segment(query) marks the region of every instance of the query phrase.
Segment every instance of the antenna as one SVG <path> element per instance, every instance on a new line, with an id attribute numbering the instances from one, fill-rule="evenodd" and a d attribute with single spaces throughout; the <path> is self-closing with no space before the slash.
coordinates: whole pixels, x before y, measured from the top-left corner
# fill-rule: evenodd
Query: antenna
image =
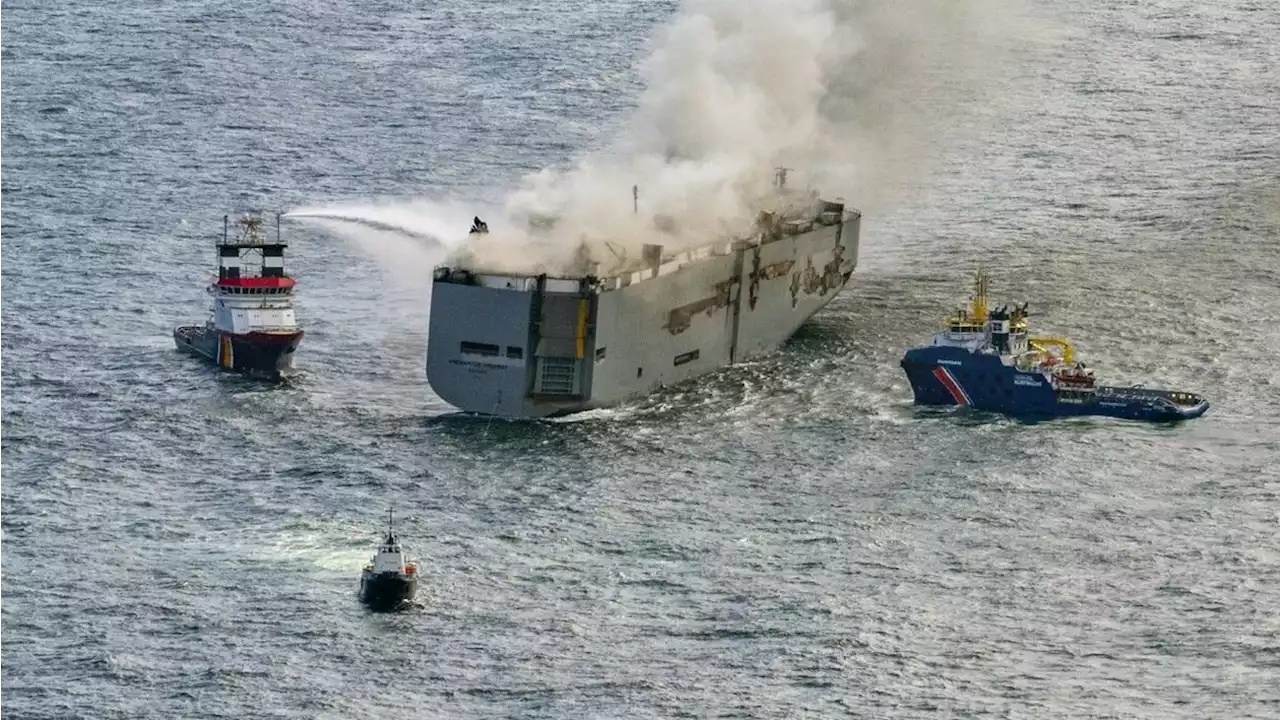
<path id="1" fill-rule="evenodd" d="M 282 213 L 278 211 L 275 214 L 276 219 L 277 239 L 277 244 L 280 244 L 281 240 L 281 231 L 280 226 Z"/>
<path id="2" fill-rule="evenodd" d="M 633 185 L 633 214 L 638 214 L 638 185 Z"/>
<path id="3" fill-rule="evenodd" d="M 224 214 L 224 244 L 228 241 L 229 226 L 229 215 Z"/>

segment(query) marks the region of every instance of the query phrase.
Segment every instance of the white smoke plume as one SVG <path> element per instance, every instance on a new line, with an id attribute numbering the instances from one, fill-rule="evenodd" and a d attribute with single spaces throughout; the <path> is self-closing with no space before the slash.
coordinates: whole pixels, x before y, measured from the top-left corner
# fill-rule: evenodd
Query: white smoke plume
<path id="1" fill-rule="evenodd" d="M 492 253 L 484 245 L 530 248 L 529 239 L 509 228 L 476 244 L 471 261 L 481 266 L 524 270 L 512 264 L 564 265 L 584 240 L 597 260 L 608 260 L 598 245 L 607 238 L 633 255 L 640 242 L 663 242 L 670 247 L 747 234 L 770 190 L 775 166 L 792 167 L 828 197 L 841 196 L 867 211 L 887 203 L 894 187 L 922 170 L 950 132 L 964 124 L 961 116 L 1001 86 L 1010 60 L 1030 27 L 1017 0 L 897 0 L 888 3 L 859 0 L 688 0 L 656 40 L 642 71 L 647 86 L 622 141 L 605 151 L 584 157 L 568 172 L 543 171 L 527 178 L 507 202 L 508 218 L 517 222 L 541 215 L 557 217 L 553 255 L 533 258 L 509 251 Z M 654 217 L 673 218 L 677 236 L 654 239 Z M 631 185 L 640 186 L 640 212 L 633 214 Z"/>
<path id="2" fill-rule="evenodd" d="M 811 185 L 827 198 L 844 197 L 850 205 L 871 212 L 890 203 L 897 187 L 919 175 L 948 137 L 966 126 L 965 115 L 1001 88 L 1015 50 L 1022 46 L 1030 26 L 1019 0 L 687 0 L 657 36 L 641 72 L 647 86 L 617 143 L 581 158 L 567 171 L 545 170 L 524 178 L 499 217 L 487 218 L 492 233 L 467 237 L 455 250 L 453 261 L 480 269 L 517 272 L 564 271 L 585 253 L 607 267 L 621 255 L 636 257 L 643 242 L 662 243 L 670 250 L 749 234 L 758 211 L 770 195 L 775 167 L 794 168 L 791 184 Z M 529 221 L 555 217 L 554 228 L 543 236 L 528 233 Z M 676 230 L 663 233 L 655 229 L 655 218 L 666 218 Z M 639 186 L 639 212 L 633 212 L 632 186 Z"/>

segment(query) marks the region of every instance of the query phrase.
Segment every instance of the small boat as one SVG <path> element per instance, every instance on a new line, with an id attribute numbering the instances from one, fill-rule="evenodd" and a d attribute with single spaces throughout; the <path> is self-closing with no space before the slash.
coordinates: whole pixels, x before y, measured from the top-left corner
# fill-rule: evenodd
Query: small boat
<path id="1" fill-rule="evenodd" d="M 362 569 L 359 595 L 361 601 L 375 611 L 392 611 L 412 602 L 416 594 L 418 575 L 417 564 L 407 560 L 404 550 L 394 531 L 392 514 L 389 509 L 388 531 L 383 541 L 377 548 L 371 562 Z"/>
<path id="2" fill-rule="evenodd" d="M 1075 359 L 1074 348 L 1066 338 L 1030 335 L 1027 305 L 988 309 L 988 276 L 981 270 L 975 275 L 975 288 L 970 308 L 958 310 L 949 320 L 945 330 L 934 335 L 930 344 L 908 350 L 900 363 L 911 384 L 916 405 L 965 406 L 1025 419 L 1042 419 L 1075 416 L 1104 416 L 1145 421 L 1168 422 L 1200 417 L 1210 408 L 1207 399 L 1192 392 L 1097 385 L 1093 370 Z"/>
<path id="3" fill-rule="evenodd" d="M 275 241 L 268 240 L 262 233 L 262 218 L 255 214 L 247 214 L 238 220 L 239 232 L 234 238 L 229 235 L 228 218 L 224 216 L 224 236 L 217 245 L 219 260 L 219 276 L 207 289 L 213 297 L 212 317 L 202 326 L 179 326 L 173 332 L 175 344 L 179 350 L 204 358 L 227 370 L 276 378 L 292 367 L 294 353 L 304 334 L 297 326 L 293 302 L 294 279 L 285 274 L 283 259 L 286 246 L 280 239 L 278 215 Z"/>

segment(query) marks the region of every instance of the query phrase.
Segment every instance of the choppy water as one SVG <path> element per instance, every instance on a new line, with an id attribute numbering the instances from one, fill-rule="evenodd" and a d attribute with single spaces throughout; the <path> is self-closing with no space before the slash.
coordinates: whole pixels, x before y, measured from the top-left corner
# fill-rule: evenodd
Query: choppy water
<path id="1" fill-rule="evenodd" d="M 1040 9 L 1060 25 L 1055 41 L 1034 52 L 895 208 L 866 218 L 863 263 L 850 289 L 779 354 L 621 408 L 550 422 L 520 424 L 452 419 L 423 381 L 426 273 L 391 272 L 372 249 L 290 227 L 305 338 L 296 379 L 276 388 L 221 374 L 173 351 L 170 326 L 200 319 L 220 214 L 250 204 L 287 208 L 349 198 L 480 195 L 607 139 L 635 97 L 644 38 L 676 9 L 671 3 L 559 2 L 532 10 L 499 3 L 449 3 L 407 12 L 398 3 L 22 3 L 5 4 L 3 163 L 3 717 L 1001 717 L 1242 718 L 1280 715 L 1280 144 L 1280 8 L 1266 1 L 1120 3 Z M 1215 404 L 1205 419 L 1173 428 L 1088 420 L 1036 425 L 915 410 L 896 362 L 963 294 L 963 275 L 982 259 L 997 272 L 997 291 L 1032 301 L 1041 327 L 1070 336 L 1106 378 L 1204 391 Z M 393 616 L 368 615 L 355 602 L 356 576 L 389 502 L 404 514 L 403 533 L 427 560 L 425 608 Z"/>

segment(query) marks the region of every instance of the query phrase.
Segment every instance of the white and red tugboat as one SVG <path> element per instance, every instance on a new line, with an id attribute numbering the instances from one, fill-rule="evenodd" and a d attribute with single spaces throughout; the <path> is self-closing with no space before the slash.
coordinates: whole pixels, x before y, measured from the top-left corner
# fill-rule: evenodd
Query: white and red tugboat
<path id="1" fill-rule="evenodd" d="M 283 261 L 286 244 L 280 240 L 279 218 L 277 214 L 275 241 L 264 237 L 261 216 L 247 213 L 237 221 L 238 235 L 230 238 L 228 218 L 224 217 L 224 237 L 217 245 L 219 260 L 218 277 L 207 290 L 213 296 L 212 317 L 202 326 L 180 326 L 173 331 L 177 349 L 209 359 L 224 369 L 275 378 L 292 367 L 293 355 L 304 334 L 297 326 L 293 304 L 294 279 L 286 275 Z"/>

